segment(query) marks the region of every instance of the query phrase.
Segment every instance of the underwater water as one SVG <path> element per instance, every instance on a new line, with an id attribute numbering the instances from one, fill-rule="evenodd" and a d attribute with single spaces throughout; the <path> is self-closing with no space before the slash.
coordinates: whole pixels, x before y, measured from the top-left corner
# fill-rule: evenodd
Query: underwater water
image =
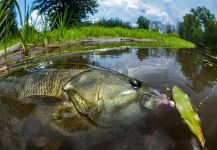
<path id="1" fill-rule="evenodd" d="M 217 121 L 216 117 L 217 109 L 217 62 L 202 54 L 198 54 L 196 49 L 176 49 L 154 48 L 126 48 L 122 49 L 114 49 L 106 51 L 101 51 L 72 54 L 65 54 L 57 56 L 48 57 L 47 59 L 34 62 L 33 66 L 28 67 L 28 71 L 32 73 L 36 70 L 42 70 L 47 67 L 62 64 L 72 65 L 77 64 L 87 64 L 116 71 L 127 76 L 135 78 L 142 81 L 168 95 L 171 96 L 171 88 L 175 85 L 181 87 L 190 97 L 193 105 L 197 111 L 201 119 L 202 127 L 206 140 L 208 150 L 213 150 L 217 149 Z M 125 150 L 125 149 L 146 150 L 195 150 L 200 149 L 197 141 L 180 118 L 179 114 L 174 110 L 169 110 L 156 115 L 146 115 L 143 119 L 139 119 L 127 126 L 123 126 L 105 130 L 97 130 L 96 132 L 82 131 L 65 134 L 58 130 L 53 130 L 52 126 L 48 126 L 44 123 L 37 120 L 37 116 L 35 112 L 47 112 L 43 110 L 49 110 L 50 106 L 36 106 L 36 104 L 28 104 L 26 105 L 14 103 L 10 98 L 5 102 L 1 102 L 2 108 L 0 114 L 0 128 L 1 138 L 0 148 L 5 148 L 7 144 L 9 149 L 38 149 L 42 148 L 53 149 L 77 149 L 81 150 L 92 149 Z M 19 113 L 25 111 L 25 115 L 21 115 Z M 20 120 L 25 120 L 17 125 Z M 14 117 L 4 117 L 12 115 Z M 66 125 L 70 126 L 70 123 Z"/>

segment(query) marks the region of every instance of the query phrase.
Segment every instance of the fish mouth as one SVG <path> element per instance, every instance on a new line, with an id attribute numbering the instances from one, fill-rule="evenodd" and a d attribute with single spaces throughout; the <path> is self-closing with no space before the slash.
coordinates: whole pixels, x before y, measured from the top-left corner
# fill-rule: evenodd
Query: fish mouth
<path id="1" fill-rule="evenodd" d="M 162 94 L 158 91 L 155 89 L 150 89 L 149 98 L 146 102 L 145 100 L 144 107 L 145 107 L 152 110 L 157 111 L 162 110 L 160 111 L 165 111 L 173 109 L 175 109 L 175 103 L 172 98 L 167 96 L 166 94 Z"/>

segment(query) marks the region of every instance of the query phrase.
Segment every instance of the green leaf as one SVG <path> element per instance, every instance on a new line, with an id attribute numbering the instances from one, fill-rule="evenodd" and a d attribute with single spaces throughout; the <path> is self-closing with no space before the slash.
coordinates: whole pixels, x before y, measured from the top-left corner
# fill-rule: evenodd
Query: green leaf
<path id="1" fill-rule="evenodd" d="M 176 86 L 174 86 L 172 90 L 173 96 L 173 98 L 176 104 L 176 107 L 180 114 L 182 118 L 187 124 L 190 130 L 197 138 L 201 144 L 201 145 L 204 150 L 205 146 L 205 140 L 202 132 L 200 120 L 198 115 L 194 109 L 193 108 L 191 104 L 190 99 L 187 94 L 182 91 L 181 89 Z"/>

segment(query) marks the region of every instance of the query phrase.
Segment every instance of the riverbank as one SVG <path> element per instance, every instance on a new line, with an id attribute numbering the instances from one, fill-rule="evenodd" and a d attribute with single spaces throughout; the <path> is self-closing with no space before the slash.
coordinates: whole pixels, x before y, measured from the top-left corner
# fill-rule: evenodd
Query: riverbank
<path id="1" fill-rule="evenodd" d="M 195 45 L 191 43 L 179 38 L 179 37 L 167 34 L 162 34 L 155 31 L 153 31 L 142 29 L 133 28 L 133 29 L 118 27 L 108 28 L 110 27 L 89 26 L 85 26 L 83 27 L 72 28 L 66 29 L 67 28 L 53 30 L 51 31 L 43 32 L 31 31 L 27 37 L 29 38 L 25 40 L 27 40 L 29 45 L 39 46 L 43 46 L 59 44 L 72 43 L 77 42 L 83 40 L 88 40 L 94 38 L 100 38 L 104 37 L 109 38 L 107 37 L 114 38 L 129 38 L 130 41 L 133 41 L 130 39 L 143 39 L 143 42 L 155 41 L 156 42 L 170 42 L 180 44 L 185 48 L 190 48 L 195 47 Z M 6 45 L 9 47 L 19 42 L 20 42 L 20 38 L 15 36 L 14 38 L 8 41 L 7 41 Z M 4 48 L 4 44 L 0 45 L 0 50 Z M 112 42 L 116 42 L 114 39 Z"/>
<path id="2" fill-rule="evenodd" d="M 54 43 L 43 45 L 29 45 L 30 55 L 31 57 L 31 54 L 37 53 L 43 50 L 49 52 L 53 52 L 57 49 L 57 52 L 65 52 L 76 51 L 91 50 L 100 48 L 104 48 L 108 47 L 109 48 L 113 47 L 128 46 L 139 46 L 160 47 L 181 48 L 191 48 L 191 45 L 186 45 L 186 43 L 172 42 L 164 41 L 160 41 L 153 39 L 144 39 L 128 38 L 120 37 L 116 38 L 108 37 L 100 37 L 96 38 L 89 38 L 81 40 L 67 41 L 63 43 Z M 6 49 L 7 55 L 11 54 L 18 51 L 22 51 L 22 43 L 20 42 L 11 46 Z M 0 57 L 2 57 L 5 55 L 5 51 L 1 49 L 0 53 Z"/>
<path id="3" fill-rule="evenodd" d="M 165 34 L 161 34 L 157 32 L 141 29 L 132 29 L 116 27 L 114 28 L 101 27 L 91 26 L 86 27 L 68 29 L 65 29 L 65 31 L 58 30 L 50 31 L 46 33 L 38 32 L 31 35 L 31 39 L 28 40 L 28 44 L 29 56 L 24 59 L 34 59 L 44 57 L 44 58 L 48 57 L 53 54 L 57 55 L 65 53 L 78 52 L 90 50 L 102 49 L 107 48 L 112 48 L 125 46 L 132 47 L 154 47 L 177 48 L 193 48 L 196 46 L 189 42 L 172 35 Z M 12 42 L 18 42 L 11 46 L 6 49 L 6 54 L 7 60 L 4 59 L 5 55 L 5 49 L 0 50 L 0 66 L 4 64 L 13 64 L 23 59 L 23 54 L 22 43 L 13 39 Z"/>

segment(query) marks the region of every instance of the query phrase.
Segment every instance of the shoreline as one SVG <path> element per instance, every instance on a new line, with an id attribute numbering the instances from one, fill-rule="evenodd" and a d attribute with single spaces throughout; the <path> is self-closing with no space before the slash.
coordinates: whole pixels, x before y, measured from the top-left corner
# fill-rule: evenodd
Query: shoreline
<path id="1" fill-rule="evenodd" d="M 121 37 L 90 37 L 92 38 L 88 38 L 80 40 L 70 40 L 63 43 L 54 43 L 43 45 L 30 45 L 28 46 L 30 54 L 34 54 L 38 51 L 44 50 L 45 51 L 52 52 L 56 50 L 63 49 L 69 49 L 74 47 L 85 46 L 90 46 L 107 44 L 124 43 L 138 43 L 138 45 L 141 43 L 150 43 L 156 43 L 174 44 L 178 46 L 182 44 L 183 43 L 166 41 L 144 38 L 144 39 L 133 38 Z M 21 52 L 22 54 L 22 46 L 21 42 L 19 42 L 11 46 L 6 49 L 7 53 L 7 56 L 16 52 Z M 5 55 L 5 50 L 3 49 L 1 50 L 0 51 L 0 58 L 3 58 Z M 184 45 L 183 48 L 185 48 Z"/>

